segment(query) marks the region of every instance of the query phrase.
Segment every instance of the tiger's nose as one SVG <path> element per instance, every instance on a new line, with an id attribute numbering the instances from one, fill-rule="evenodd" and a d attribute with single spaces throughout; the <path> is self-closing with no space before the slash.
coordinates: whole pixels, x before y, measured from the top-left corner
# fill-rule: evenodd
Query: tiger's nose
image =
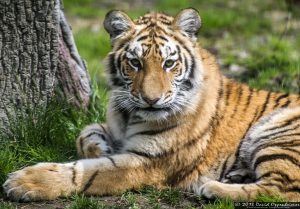
<path id="1" fill-rule="evenodd" d="M 143 100 L 150 105 L 154 105 L 156 102 L 157 104 L 157 101 L 161 98 L 152 98 L 154 99 L 142 96 Z"/>

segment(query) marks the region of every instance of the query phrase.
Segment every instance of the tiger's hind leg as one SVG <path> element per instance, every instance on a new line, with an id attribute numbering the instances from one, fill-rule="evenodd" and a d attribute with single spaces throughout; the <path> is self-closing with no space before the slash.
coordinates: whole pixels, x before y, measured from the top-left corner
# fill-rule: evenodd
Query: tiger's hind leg
<path id="1" fill-rule="evenodd" d="M 271 147 L 259 152 L 253 164 L 253 167 L 255 171 L 256 178 L 254 182 L 248 183 L 225 183 L 217 181 L 208 181 L 207 183 L 203 184 L 198 193 L 203 196 L 210 199 L 211 198 L 219 197 L 224 198 L 230 198 L 234 200 L 255 200 L 258 195 L 277 196 L 281 197 L 289 201 L 300 201 L 300 169 L 299 165 L 300 159 L 300 153 L 299 149 L 291 148 L 285 151 L 277 147 Z"/>
<path id="2" fill-rule="evenodd" d="M 248 171 L 253 174 L 254 180 L 250 183 L 241 182 L 243 183 L 234 182 L 232 184 L 215 181 L 209 181 L 201 186 L 198 193 L 208 198 L 217 197 L 228 197 L 237 200 L 241 199 L 248 200 L 255 200 L 258 195 L 279 196 L 289 201 L 300 201 L 300 108 L 286 108 L 275 112 L 259 121 L 254 127 L 250 129 L 246 137 L 242 140 L 234 171 L 229 171 L 227 176 L 232 177 L 236 174 L 243 176 Z"/>
<path id="3" fill-rule="evenodd" d="M 92 124 L 87 126 L 81 131 L 81 132 L 76 142 L 77 152 L 80 157 L 87 158 L 97 158 L 101 156 L 109 155 L 113 153 L 112 142 L 111 137 L 109 133 L 105 124 Z"/>

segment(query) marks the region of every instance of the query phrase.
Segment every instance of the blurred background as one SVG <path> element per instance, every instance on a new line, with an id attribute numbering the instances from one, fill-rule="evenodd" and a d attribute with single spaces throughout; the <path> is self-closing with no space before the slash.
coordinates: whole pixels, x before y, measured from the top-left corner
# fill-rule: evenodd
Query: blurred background
<path id="1" fill-rule="evenodd" d="M 300 93 L 300 0 L 294 0 L 213 0 L 125 0 L 121 1 L 113 0 L 64 0 L 64 7 L 68 20 L 72 27 L 73 31 L 80 54 L 86 60 L 93 83 L 95 89 L 101 90 L 106 89 L 103 70 L 104 66 L 103 60 L 110 49 L 109 38 L 102 25 L 105 14 L 112 9 L 119 9 L 128 13 L 133 19 L 150 11 L 161 11 L 174 16 L 182 8 L 193 7 L 199 11 L 202 19 L 202 25 L 199 35 L 199 41 L 202 47 L 206 48 L 216 55 L 219 63 L 225 74 L 247 83 L 253 87 L 279 91 L 290 91 Z"/>

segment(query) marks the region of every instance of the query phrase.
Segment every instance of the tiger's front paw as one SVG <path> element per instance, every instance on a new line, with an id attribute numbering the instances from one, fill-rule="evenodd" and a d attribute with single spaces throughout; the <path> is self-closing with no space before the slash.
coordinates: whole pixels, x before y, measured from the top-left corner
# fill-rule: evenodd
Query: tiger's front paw
<path id="1" fill-rule="evenodd" d="M 42 200 L 51 200 L 56 198 L 60 196 L 64 196 L 69 195 L 76 189 L 73 181 L 72 183 L 72 177 L 74 170 L 74 164 L 40 163 L 33 166 L 27 167 L 23 169 L 9 174 L 8 178 L 3 185 L 4 191 L 9 199 L 16 201 L 22 201 L 24 202 Z"/>
<path id="2" fill-rule="evenodd" d="M 86 127 L 81 131 L 80 135 L 77 140 L 77 151 L 79 155 L 79 156 L 87 158 L 97 158 L 104 155 L 108 155 L 112 153 L 114 151 L 113 150 L 110 144 L 111 144 L 111 140 L 109 135 L 106 131 L 104 126 L 102 125 L 97 124 L 93 124 Z"/>
<path id="3" fill-rule="evenodd" d="M 209 181 L 201 186 L 200 189 L 200 195 L 205 198 L 211 200 L 211 199 L 215 199 L 218 195 L 218 190 L 220 189 L 218 185 L 218 182 L 211 180 L 213 181 Z"/>
<path id="4" fill-rule="evenodd" d="M 212 180 L 208 182 L 203 184 L 200 188 L 200 195 L 208 199 L 223 198 L 229 198 L 233 200 L 243 200 L 247 199 L 248 195 L 249 195 L 247 191 L 246 191 L 244 186 L 248 184 L 229 184 L 220 182 L 218 181 Z"/>

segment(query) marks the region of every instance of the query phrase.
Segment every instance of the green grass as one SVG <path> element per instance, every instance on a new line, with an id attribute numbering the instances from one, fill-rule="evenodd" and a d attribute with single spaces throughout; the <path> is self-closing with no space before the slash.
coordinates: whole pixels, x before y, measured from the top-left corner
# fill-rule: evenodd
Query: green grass
<path id="1" fill-rule="evenodd" d="M 0 209 L 15 209 L 14 205 L 12 203 L 4 202 L 0 202 Z"/>
<path id="2" fill-rule="evenodd" d="M 104 205 L 103 205 L 93 198 L 89 198 L 83 195 L 77 195 L 72 198 L 73 202 L 73 203 L 66 208 L 71 209 L 97 209 L 104 208 Z"/>
<path id="3" fill-rule="evenodd" d="M 94 92 L 91 98 L 91 103 L 87 113 L 70 106 L 62 102 L 53 102 L 46 110 L 42 108 L 30 112 L 28 116 L 20 116 L 13 125 L 11 134 L 0 137 L 0 185 L 4 182 L 8 173 L 28 165 L 43 161 L 53 161 L 57 162 L 70 161 L 76 159 L 75 140 L 80 130 L 88 123 L 105 121 L 105 107 L 107 103 L 107 88 L 104 76 L 104 58 L 110 50 L 109 38 L 101 25 L 106 12 L 111 9 L 121 9 L 127 11 L 131 17 L 137 17 L 149 10 L 162 11 L 174 15 L 182 8 L 193 7 L 199 10 L 202 20 L 202 26 L 199 36 L 199 41 L 203 47 L 207 48 L 215 53 L 225 73 L 256 88 L 261 88 L 278 91 L 300 93 L 300 35 L 300 29 L 293 25 L 292 21 L 300 21 L 299 8 L 289 6 L 282 0 L 254 0 L 236 1 L 212 0 L 208 1 L 188 0 L 160 0 L 144 9 L 144 3 L 138 4 L 132 4 L 130 0 L 114 3 L 116 1 L 86 0 L 64 0 L 64 5 L 67 16 L 72 25 L 77 46 L 81 55 L 87 62 Z M 75 195 L 67 200 L 66 207 L 71 209 L 84 208 L 171 208 L 202 208 L 203 202 L 198 196 L 173 189 L 158 190 L 152 187 L 148 187 L 137 191 L 129 191 L 120 196 L 116 196 L 111 199 L 88 197 L 81 195 Z M 233 202 L 229 200 L 218 200 L 206 205 L 206 208 L 233 208 Z M 290 13 L 292 18 L 290 20 L 271 18 L 274 12 L 286 14 Z M 229 70 L 232 65 L 236 65 L 246 68 L 245 72 L 234 73 Z M 15 204 L 1 201 L 1 188 L 0 190 L 0 208 L 15 208 Z M 284 201 L 275 197 L 259 197 L 256 201 Z"/>
<path id="4" fill-rule="evenodd" d="M 122 209 L 126 208 L 135 209 L 143 208 L 152 209 L 158 209 L 167 207 L 176 208 L 188 209 L 197 208 L 201 207 L 203 204 L 199 198 L 195 199 L 192 201 L 187 201 L 187 195 L 179 190 L 167 188 L 168 189 L 159 190 L 152 187 L 146 187 L 142 189 L 137 191 L 128 191 L 120 196 L 115 196 L 114 199 L 101 199 L 93 197 L 87 197 L 83 195 L 75 195 L 71 198 L 72 202 L 68 207 L 68 209 L 100 208 L 107 209 Z"/>
<path id="5" fill-rule="evenodd" d="M 87 112 L 84 111 L 71 106 L 64 102 L 58 102 L 58 101 L 50 103 L 47 108 L 37 108 L 28 113 L 26 116 L 20 115 L 15 121 L 11 121 L 11 133 L 1 135 L 0 148 L 1 146 L 0 157 L 0 184 L 2 185 L 8 173 L 26 166 L 45 161 L 48 162 L 52 161 L 59 162 L 70 161 L 76 159 L 75 140 L 82 128 L 86 125 L 91 123 L 104 121 L 106 98 L 106 92 L 104 88 L 100 90 L 94 85 L 94 93 L 91 98 L 91 103 Z M 0 186 L 0 191 L 3 189 Z"/>

